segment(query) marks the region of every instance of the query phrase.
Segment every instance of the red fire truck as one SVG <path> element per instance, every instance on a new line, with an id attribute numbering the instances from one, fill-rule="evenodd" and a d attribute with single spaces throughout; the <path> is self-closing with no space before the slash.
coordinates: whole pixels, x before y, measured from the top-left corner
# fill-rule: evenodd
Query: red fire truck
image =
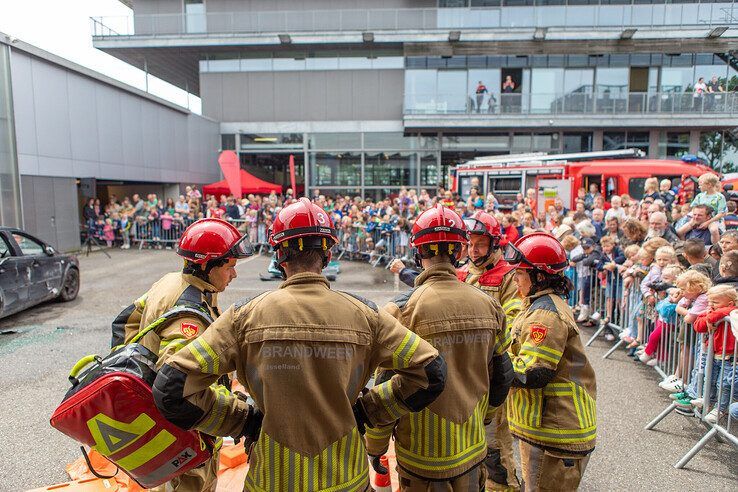
<path id="1" fill-rule="evenodd" d="M 519 193 L 525 195 L 527 189 L 536 190 L 539 213 L 558 196 L 568 208 L 574 208 L 577 192 L 581 188 L 589 189 L 590 183 L 596 183 L 608 201 L 612 195 L 627 194 L 636 199 L 642 198 L 646 179 L 651 177 L 668 178 L 676 185 L 681 183 L 684 188 L 694 190 L 696 178 L 705 173 L 717 173 L 705 165 L 684 160 L 643 159 L 643 152 L 637 149 L 550 155 L 543 153 L 479 157 L 458 166 L 452 170 L 451 183 L 463 199 L 468 198 L 472 185 L 479 187 L 483 196 L 490 192 L 494 194 L 503 210 L 512 208 Z"/>

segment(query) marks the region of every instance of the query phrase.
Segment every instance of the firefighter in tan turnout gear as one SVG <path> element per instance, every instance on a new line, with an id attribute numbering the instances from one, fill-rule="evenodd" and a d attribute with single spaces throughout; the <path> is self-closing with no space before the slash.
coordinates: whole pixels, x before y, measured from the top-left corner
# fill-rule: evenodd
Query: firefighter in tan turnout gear
<path id="1" fill-rule="evenodd" d="M 320 271 L 330 259 L 330 249 L 337 237 L 330 218 L 321 208 L 304 198 L 278 212 L 269 238 L 287 278 L 279 289 L 238 303 L 228 309 L 209 329 L 168 361 L 158 373 L 153 389 L 155 402 L 166 419 L 183 428 L 211 429 L 215 435 L 241 437 L 252 447 L 249 455 L 250 465 L 243 488 L 256 491 L 370 490 L 368 462 L 362 434 L 366 428 L 387 424 L 410 412 L 418 412 L 435 400 L 444 388 L 447 366 L 436 350 L 419 336 L 404 328 L 395 318 L 366 299 L 332 290 Z M 213 390 L 211 384 L 221 375 L 235 371 L 255 403 Z M 377 367 L 395 371 L 390 379 L 365 392 L 361 392 Z"/>
<path id="2" fill-rule="evenodd" d="M 468 256 L 470 261 L 457 271 L 458 278 L 463 282 L 476 286 L 498 301 L 505 314 L 505 338 L 509 340 L 511 325 L 520 310 L 521 303 L 514 280 L 514 267 L 504 260 L 500 245 L 502 234 L 500 224 L 493 215 L 478 210 L 470 217 L 464 220 L 469 234 Z M 519 490 L 520 486 L 517 475 L 513 451 L 513 443 L 504 406 L 491 408 L 486 418 L 486 429 L 488 444 L 487 456 L 485 462 L 487 469 L 487 490 Z"/>
<path id="3" fill-rule="evenodd" d="M 367 429 L 367 448 L 376 469 L 380 467 L 379 456 L 386 453 L 390 437 L 394 434 L 401 490 L 409 492 L 430 490 L 457 491 L 484 490 L 486 470 L 482 463 L 488 453 L 483 420 L 489 407 L 503 404 L 513 375 L 505 337 L 504 315 L 497 301 L 474 287 L 457 282 L 455 265 L 467 236 L 464 224 L 459 215 L 440 204 L 418 216 L 413 228 L 411 244 L 419 249 L 417 263 L 425 269 L 415 280 L 415 287 L 389 303 L 385 308 L 412 331 L 431 343 L 442 354 L 448 365 L 447 385 L 440 397 L 423 410 L 402 416 L 395 424 Z M 377 384 L 392 377 L 392 371 L 378 371 Z"/>
<path id="4" fill-rule="evenodd" d="M 596 385 L 594 372 L 584 352 L 578 328 L 564 296 L 568 295 L 572 284 L 562 273 L 567 264 L 565 251 L 559 242 L 547 233 L 533 233 L 519 239 L 508 251 L 507 261 L 516 266 L 515 279 L 520 293 L 524 298 L 521 312 L 514 322 L 512 331 L 513 341 L 511 349 L 515 376 L 507 404 L 510 429 L 520 444 L 523 485 L 526 491 L 572 491 L 578 488 L 590 455 L 595 446 L 596 430 Z"/>
<path id="5" fill-rule="evenodd" d="M 150 290 L 121 312 L 113 323 L 113 347 L 129 342 L 139 331 L 153 324 L 158 325 L 153 331 L 143 337 L 140 343 L 159 356 L 157 366 L 164 364 L 169 357 L 204 332 L 219 314 L 217 297 L 236 276 L 235 267 L 237 259 L 251 256 L 250 246 L 234 226 L 220 219 L 203 219 L 193 223 L 184 231 L 176 253 L 185 260 L 182 272 L 169 273 L 153 285 Z M 217 450 L 221 443 L 217 440 L 214 456 L 205 464 L 182 475 L 154 490 L 200 491 L 215 489 L 218 466 Z M 212 428 L 202 427 L 202 432 L 213 435 Z M 225 392 L 229 390 L 224 386 L 218 386 L 218 391 Z"/>

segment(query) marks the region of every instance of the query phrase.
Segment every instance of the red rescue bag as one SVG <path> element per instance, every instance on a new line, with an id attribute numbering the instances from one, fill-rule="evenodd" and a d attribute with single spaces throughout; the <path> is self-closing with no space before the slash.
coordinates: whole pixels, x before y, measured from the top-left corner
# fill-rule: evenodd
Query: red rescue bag
<path id="1" fill-rule="evenodd" d="M 156 408 L 151 388 L 156 376 L 157 355 L 137 342 L 142 336 L 137 336 L 131 343 L 116 349 L 103 359 L 98 356 L 89 356 L 77 362 L 70 375 L 71 387 L 49 421 L 52 426 L 73 439 L 96 450 L 116 465 L 144 488 L 151 488 L 162 484 L 204 463 L 212 456 L 214 441 L 210 437 L 195 431 L 186 431 L 167 421 Z"/>

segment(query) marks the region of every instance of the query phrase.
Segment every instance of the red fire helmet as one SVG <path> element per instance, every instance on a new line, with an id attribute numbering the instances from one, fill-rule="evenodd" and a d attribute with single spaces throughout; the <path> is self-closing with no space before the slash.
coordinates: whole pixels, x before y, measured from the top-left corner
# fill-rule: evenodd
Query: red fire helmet
<path id="1" fill-rule="evenodd" d="M 328 248 L 338 241 L 337 232 L 334 228 L 332 220 L 329 215 L 321 208 L 304 197 L 281 210 L 277 215 L 274 221 L 270 232 L 269 241 L 270 245 L 274 247 L 281 243 L 300 238 L 311 237 L 325 238 L 332 241 Z"/>
<path id="2" fill-rule="evenodd" d="M 254 253 L 246 237 L 240 234 L 236 227 L 224 220 L 215 218 L 199 219 L 186 228 L 180 240 L 177 250 L 178 255 L 196 264 L 203 264 L 216 259 L 236 258 L 237 259 L 250 256 Z"/>
<path id="3" fill-rule="evenodd" d="M 494 216 L 484 211 L 477 211 L 470 217 L 463 219 L 469 234 L 487 235 L 493 239 L 497 238 L 498 242 L 502 234 L 500 224 Z"/>
<path id="4" fill-rule="evenodd" d="M 560 273 L 565 269 L 568 263 L 565 250 L 561 244 L 556 238 L 549 234 L 544 232 L 536 232 L 519 238 L 514 244 L 509 244 L 507 253 L 505 258 L 510 264 L 514 265 L 518 268 L 529 269 L 537 269 L 550 274 Z"/>
<path id="5" fill-rule="evenodd" d="M 413 226 L 412 233 L 410 240 L 413 247 L 417 247 L 424 244 L 430 244 L 446 242 L 453 243 L 466 243 L 468 240 L 468 234 L 464 222 L 456 212 L 438 203 L 434 208 L 426 210 L 416 220 Z"/>

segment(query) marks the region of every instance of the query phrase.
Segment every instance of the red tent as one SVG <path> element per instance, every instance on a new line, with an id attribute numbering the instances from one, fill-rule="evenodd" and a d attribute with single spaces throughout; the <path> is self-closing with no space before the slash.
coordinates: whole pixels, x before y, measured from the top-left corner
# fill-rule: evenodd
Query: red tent
<path id="1" fill-rule="evenodd" d="M 241 169 L 240 172 L 241 190 L 243 195 L 251 193 L 256 194 L 268 194 L 274 191 L 277 193 L 282 193 L 282 186 L 262 180 Z M 218 182 L 203 186 L 203 194 L 208 195 L 208 194 L 217 196 L 222 195 L 228 195 L 231 193 L 226 179 Z"/>

